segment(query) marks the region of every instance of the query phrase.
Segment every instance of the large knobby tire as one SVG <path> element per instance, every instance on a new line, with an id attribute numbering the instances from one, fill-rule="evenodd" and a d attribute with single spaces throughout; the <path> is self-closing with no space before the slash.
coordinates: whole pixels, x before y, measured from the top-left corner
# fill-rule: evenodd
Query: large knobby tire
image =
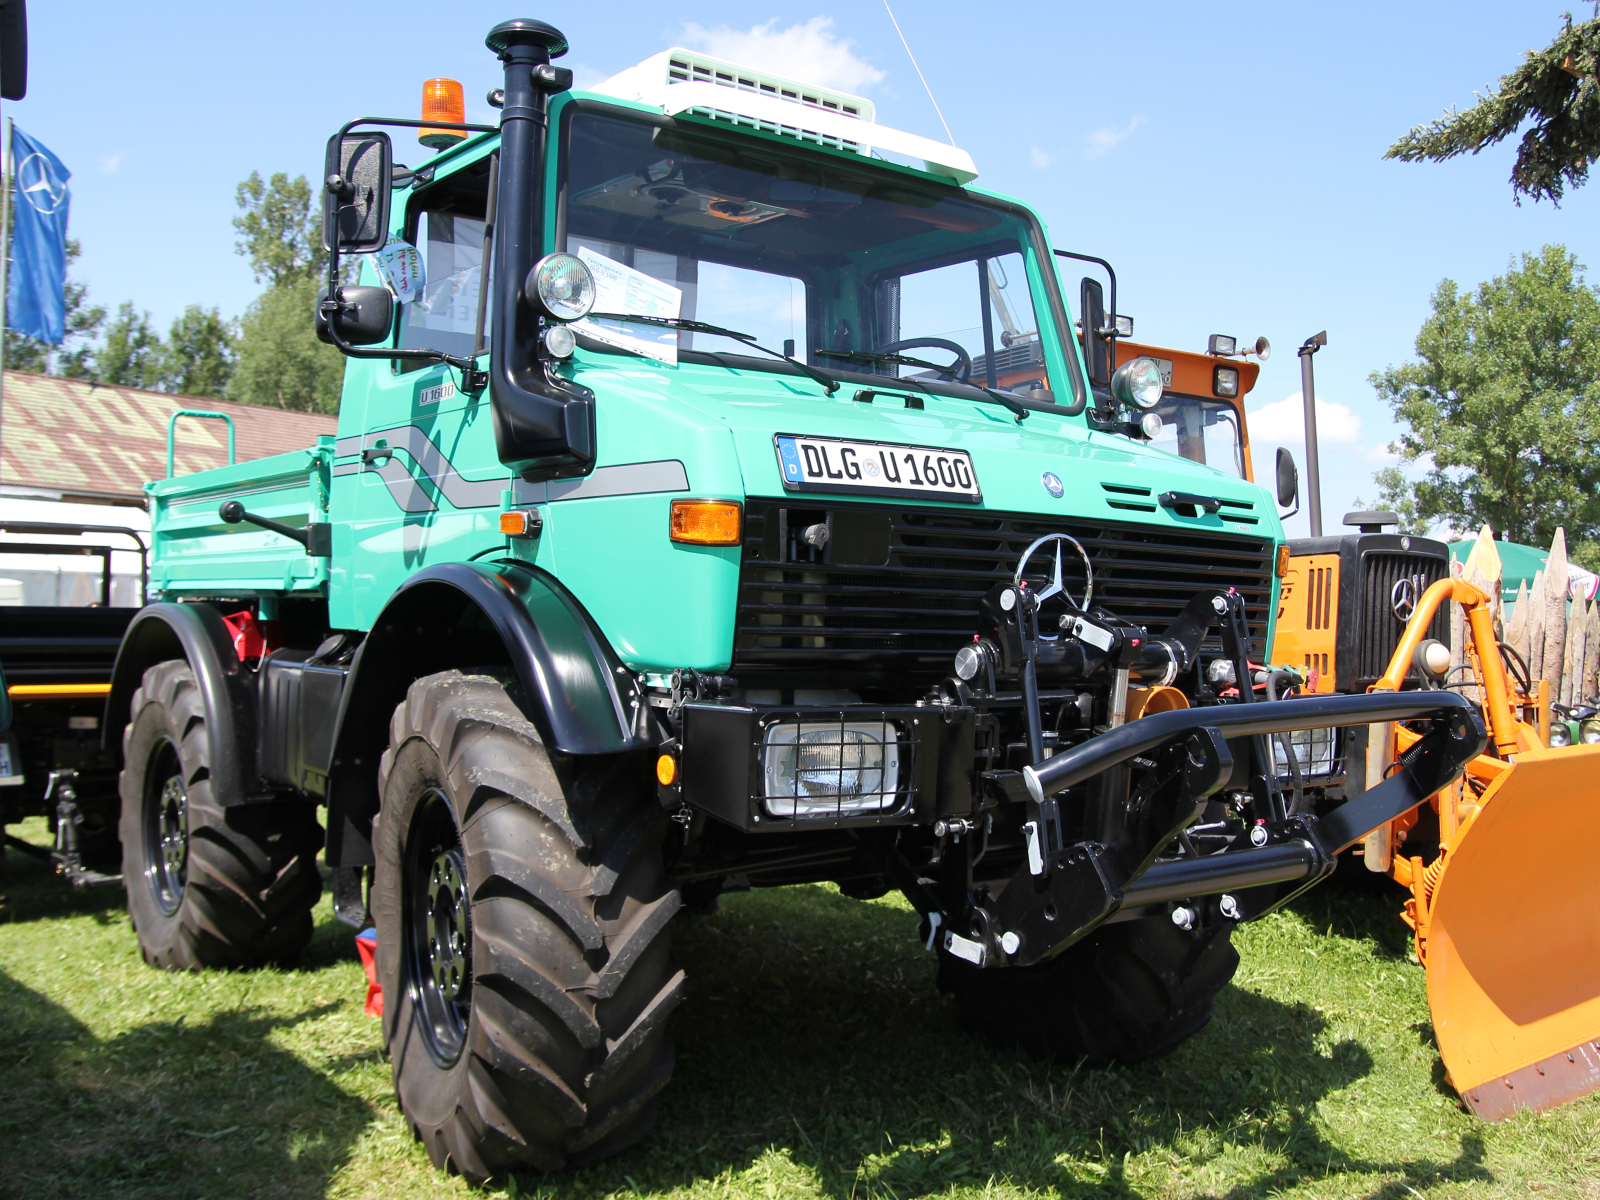
<path id="1" fill-rule="evenodd" d="M 1186 932 L 1165 916 L 1105 926 L 1046 963 L 1024 968 L 979 969 L 941 952 L 938 986 L 957 997 L 965 1026 L 1002 1045 L 1016 1045 L 1037 1056 L 1060 1061 L 1081 1061 L 1096 1066 L 1133 1063 L 1168 1053 L 1212 1020 L 1214 996 L 1231 980 L 1240 959 L 1231 944 L 1232 922 L 1222 919 Z"/>
<path id="2" fill-rule="evenodd" d="M 174 659 L 149 668 L 133 698 L 130 722 L 124 730 L 120 828 L 128 909 L 147 963 L 171 970 L 289 964 L 313 934 L 311 912 L 322 891 L 316 859 L 323 837 L 312 805 L 300 799 L 224 807 L 214 787 L 206 718 L 198 687 L 188 663 Z"/>
<path id="3" fill-rule="evenodd" d="M 400 1107 L 434 1163 L 480 1182 L 514 1168 L 561 1169 L 614 1154 L 644 1136 L 655 1123 L 655 1097 L 670 1077 L 675 1057 L 665 1023 L 682 994 L 683 974 L 671 959 L 668 926 L 681 901 L 665 879 L 662 852 L 664 818 L 646 761 L 627 755 L 579 758 L 549 753 L 534 728 L 497 679 L 449 671 L 416 681 L 392 718 L 390 745 L 380 765 L 382 805 L 374 836 L 376 866 L 371 899 L 378 937 L 377 968 L 385 1002 L 384 1033 Z"/>

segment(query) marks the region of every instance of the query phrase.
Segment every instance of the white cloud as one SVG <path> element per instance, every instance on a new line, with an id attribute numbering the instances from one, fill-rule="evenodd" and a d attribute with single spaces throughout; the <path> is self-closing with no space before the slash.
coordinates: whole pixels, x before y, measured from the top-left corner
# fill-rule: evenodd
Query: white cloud
<path id="1" fill-rule="evenodd" d="M 1047 168 L 1051 162 L 1051 156 L 1037 147 L 1033 147 L 1030 152 L 1032 164 L 1035 168 L 1042 169 Z"/>
<path id="2" fill-rule="evenodd" d="M 1247 412 L 1251 442 L 1296 446 L 1303 445 L 1305 436 L 1302 393 L 1296 392 L 1288 397 Z M 1348 406 L 1320 399 L 1316 400 L 1317 428 L 1319 445 L 1329 444 L 1354 446 L 1361 441 L 1361 418 Z"/>
<path id="3" fill-rule="evenodd" d="M 725 59 L 806 82 L 854 93 L 862 93 L 883 79 L 886 73 L 852 51 L 852 42 L 832 33 L 832 17 L 816 16 L 804 23 L 776 30 L 777 17 L 743 31 L 724 26 L 706 28 L 692 22 L 682 27 L 683 42 L 689 47 Z"/>
<path id="4" fill-rule="evenodd" d="M 99 160 L 102 171 L 107 174 L 114 174 L 119 170 L 121 162 L 127 151 L 119 151 L 112 154 L 99 156 Z"/>
<path id="5" fill-rule="evenodd" d="M 1085 159 L 1095 159 L 1110 151 L 1133 134 L 1133 132 L 1146 122 L 1146 117 L 1137 114 L 1124 126 L 1120 128 L 1109 126 L 1095 130 L 1085 137 L 1086 147 L 1084 154 Z"/>

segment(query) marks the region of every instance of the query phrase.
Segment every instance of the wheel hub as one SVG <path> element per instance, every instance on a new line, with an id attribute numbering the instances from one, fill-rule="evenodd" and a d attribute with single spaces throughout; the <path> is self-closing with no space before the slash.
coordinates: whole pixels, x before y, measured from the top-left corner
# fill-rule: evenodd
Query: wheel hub
<path id="1" fill-rule="evenodd" d="M 188 809 L 180 756 L 175 745 L 167 740 L 157 748 L 149 775 L 142 816 L 144 879 L 157 907 L 164 916 L 171 917 L 182 905 L 186 885 L 188 841 Z"/>
<path id="2" fill-rule="evenodd" d="M 422 797 L 412 821 L 404 853 L 405 898 L 403 917 L 407 990 L 411 996 L 413 1017 L 437 1066 L 448 1067 L 457 1062 L 464 1048 L 472 1010 L 471 905 L 465 854 L 447 797 L 438 788 L 432 788 Z"/>
<path id="3" fill-rule="evenodd" d="M 163 873 L 181 889 L 185 880 L 187 849 L 187 806 L 185 790 L 180 779 L 175 777 L 167 780 L 163 787 L 160 800 L 159 828 L 160 850 Z"/>
<path id="4" fill-rule="evenodd" d="M 470 980 L 469 899 L 459 850 L 453 847 L 438 854 L 431 867 L 428 889 L 429 903 L 426 919 L 426 933 L 430 972 L 442 999 L 451 1004 L 460 1003 Z"/>

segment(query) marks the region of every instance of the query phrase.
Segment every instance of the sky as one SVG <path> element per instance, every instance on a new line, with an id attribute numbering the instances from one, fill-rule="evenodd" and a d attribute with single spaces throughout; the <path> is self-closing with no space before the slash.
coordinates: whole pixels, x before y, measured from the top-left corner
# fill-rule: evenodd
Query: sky
<path id="1" fill-rule="evenodd" d="M 253 170 L 319 176 L 325 140 L 350 117 L 416 114 L 423 79 L 444 74 L 466 84 L 469 121 L 495 119 L 483 98 L 499 74 L 482 38 L 499 19 L 531 14 L 565 32 L 579 84 L 596 82 L 671 45 L 687 45 L 869 96 L 883 124 L 955 142 L 974 156 L 981 185 L 1027 200 L 1043 216 L 1055 245 L 1108 258 L 1118 272 L 1120 310 L 1135 317 L 1137 341 L 1203 351 L 1208 333 L 1269 337 L 1274 349 L 1248 402 L 1258 476 L 1268 479 L 1276 444 L 1288 444 L 1305 470 L 1297 345 L 1324 329 L 1329 343 L 1316 357 L 1324 528 L 1332 534 L 1356 500 L 1377 501 L 1373 479 L 1398 431 L 1367 377 L 1407 359 L 1441 278 L 1469 287 L 1505 271 L 1517 255 L 1559 241 L 1600 272 L 1600 186 L 1571 193 L 1561 207 L 1511 200 L 1512 143 L 1446 165 L 1384 162 L 1383 151 L 1401 134 L 1485 89 L 1560 30 L 1562 2 L 1291 5 L 1026 3 L 1000 7 L 898 0 L 894 14 L 938 106 L 937 111 L 881 0 L 838 6 L 822 0 L 665 6 L 626 0 L 562 9 L 455 0 L 447 5 L 391 0 L 359 10 L 295 0 L 264 4 L 75 2 L 32 5 L 29 96 L 0 110 L 50 147 L 74 173 L 70 231 L 84 247 L 76 272 L 98 304 L 132 301 L 163 329 L 190 303 L 239 315 L 261 289 L 234 247 L 235 187 Z M 398 158 L 416 165 L 428 152 L 399 142 Z M 1307 533 L 1305 505 L 1288 533 Z"/>

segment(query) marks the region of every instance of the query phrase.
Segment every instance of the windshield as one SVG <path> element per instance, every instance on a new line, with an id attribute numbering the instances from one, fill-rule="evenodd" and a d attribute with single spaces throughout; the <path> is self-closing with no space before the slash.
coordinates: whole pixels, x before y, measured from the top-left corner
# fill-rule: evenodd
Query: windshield
<path id="1" fill-rule="evenodd" d="M 1245 478 L 1242 436 L 1237 413 L 1233 406 L 1225 402 L 1169 393 L 1165 393 L 1153 411 L 1160 415 L 1164 425 L 1161 436 L 1150 441 L 1152 446 L 1228 472 L 1240 478 Z"/>
<path id="2" fill-rule="evenodd" d="M 758 341 L 827 371 L 947 380 L 956 375 L 975 384 L 1023 393 L 1051 386 L 1052 367 L 1062 363 L 1056 345 L 1042 346 L 1040 321 L 1049 321 L 1049 297 L 1034 294 L 1027 265 L 1035 239 L 1032 224 L 1021 214 L 970 199 L 960 192 L 790 150 L 771 142 L 580 111 L 571 116 L 565 172 L 565 249 L 611 259 L 681 291 L 677 316 L 751 334 Z M 682 330 L 666 334 L 680 351 L 738 352 L 739 344 L 717 335 Z M 945 368 L 871 360 L 887 352 Z M 1075 390 L 1071 380 L 1059 380 L 1067 404 Z"/>

